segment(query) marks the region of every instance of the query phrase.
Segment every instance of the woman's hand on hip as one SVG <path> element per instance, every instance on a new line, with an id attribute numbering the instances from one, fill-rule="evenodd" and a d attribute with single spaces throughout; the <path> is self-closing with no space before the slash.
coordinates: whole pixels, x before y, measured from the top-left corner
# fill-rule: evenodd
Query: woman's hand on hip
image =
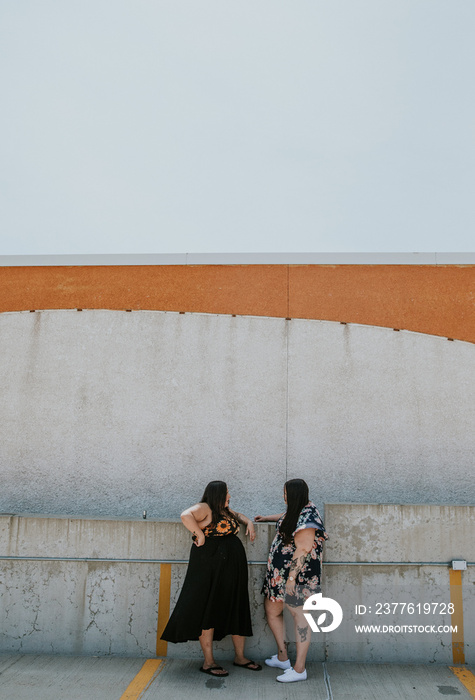
<path id="1" fill-rule="evenodd" d="M 301 604 L 297 596 L 297 592 L 296 581 L 291 581 L 288 579 L 285 586 L 284 595 L 284 603 L 291 611 L 295 608 L 300 606 Z"/>
<path id="2" fill-rule="evenodd" d="M 202 530 L 200 530 L 194 534 L 195 537 L 194 541 L 195 545 L 199 547 L 205 544 L 206 538 Z"/>
<path id="3" fill-rule="evenodd" d="M 291 596 L 295 596 L 296 590 L 296 583 L 295 579 L 292 581 L 288 578 L 285 587 L 285 592 L 286 596 L 290 595 Z"/>

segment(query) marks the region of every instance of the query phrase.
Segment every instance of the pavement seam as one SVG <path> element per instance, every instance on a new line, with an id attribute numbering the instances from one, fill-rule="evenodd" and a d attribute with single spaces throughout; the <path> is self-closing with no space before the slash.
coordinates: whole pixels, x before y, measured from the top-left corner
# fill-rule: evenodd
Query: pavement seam
<path id="1" fill-rule="evenodd" d="M 330 676 L 327 669 L 326 664 L 324 661 L 322 665 L 323 666 L 325 687 L 326 687 L 327 692 L 327 696 L 326 700 L 333 700 L 332 690 L 331 689 Z"/>
<path id="2" fill-rule="evenodd" d="M 6 666 L 0 671 L 0 675 L 4 673 L 4 672 L 8 670 L 17 663 L 19 663 L 23 658 L 23 654 L 16 659 L 14 659 L 11 663 Z"/>

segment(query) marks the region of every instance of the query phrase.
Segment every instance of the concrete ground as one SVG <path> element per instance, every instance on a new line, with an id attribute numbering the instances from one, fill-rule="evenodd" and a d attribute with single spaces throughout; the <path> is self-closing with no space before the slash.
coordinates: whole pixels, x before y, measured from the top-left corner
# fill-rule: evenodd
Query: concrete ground
<path id="1" fill-rule="evenodd" d="M 282 684 L 275 681 L 278 671 L 265 667 L 260 673 L 236 668 L 227 662 L 229 676 L 221 680 L 198 672 L 199 662 L 170 659 L 146 660 L 138 658 L 103 657 L 67 657 L 40 655 L 1 655 L 0 660 L 0 700 L 63 700 L 151 700 L 167 698 L 179 700 L 200 700 L 218 698 L 230 700 L 308 700 L 379 700 L 383 697 L 389 700 L 439 700 L 444 696 L 457 696 L 460 700 L 475 698 L 475 676 L 472 669 L 456 669 L 462 680 L 447 666 L 407 665 L 371 665 L 347 663 L 308 663 L 309 679 L 305 682 Z"/>

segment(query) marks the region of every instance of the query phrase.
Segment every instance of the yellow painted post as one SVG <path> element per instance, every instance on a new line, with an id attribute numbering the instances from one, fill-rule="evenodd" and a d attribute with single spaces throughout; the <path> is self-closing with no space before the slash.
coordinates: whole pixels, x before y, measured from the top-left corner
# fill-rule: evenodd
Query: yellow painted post
<path id="1" fill-rule="evenodd" d="M 457 626 L 457 631 L 452 633 L 452 651 L 454 664 L 465 664 L 464 643 L 463 610 L 462 581 L 462 574 L 461 570 L 450 570 L 450 597 L 454 607 L 454 611 L 451 617 L 451 623 L 453 627 Z"/>
<path id="2" fill-rule="evenodd" d="M 171 571 L 171 564 L 165 564 L 161 563 L 160 568 L 159 596 L 158 611 L 157 636 L 156 649 L 156 656 L 167 656 L 167 642 L 160 639 L 162 633 L 168 621 L 170 610 Z"/>

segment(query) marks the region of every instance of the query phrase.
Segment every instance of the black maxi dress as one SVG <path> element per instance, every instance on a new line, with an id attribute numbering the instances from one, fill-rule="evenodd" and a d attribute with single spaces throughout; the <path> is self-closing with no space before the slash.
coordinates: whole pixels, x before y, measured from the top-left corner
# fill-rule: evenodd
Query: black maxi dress
<path id="1" fill-rule="evenodd" d="M 204 630 L 214 628 L 213 640 L 219 641 L 229 634 L 252 636 L 252 630 L 248 590 L 248 566 L 244 548 L 237 535 L 239 531 L 239 523 L 233 518 L 223 518 L 215 525 L 208 525 L 203 531 L 206 538 L 203 546 L 192 545 L 187 572 L 178 600 L 160 639 L 175 643 L 198 640 Z"/>

